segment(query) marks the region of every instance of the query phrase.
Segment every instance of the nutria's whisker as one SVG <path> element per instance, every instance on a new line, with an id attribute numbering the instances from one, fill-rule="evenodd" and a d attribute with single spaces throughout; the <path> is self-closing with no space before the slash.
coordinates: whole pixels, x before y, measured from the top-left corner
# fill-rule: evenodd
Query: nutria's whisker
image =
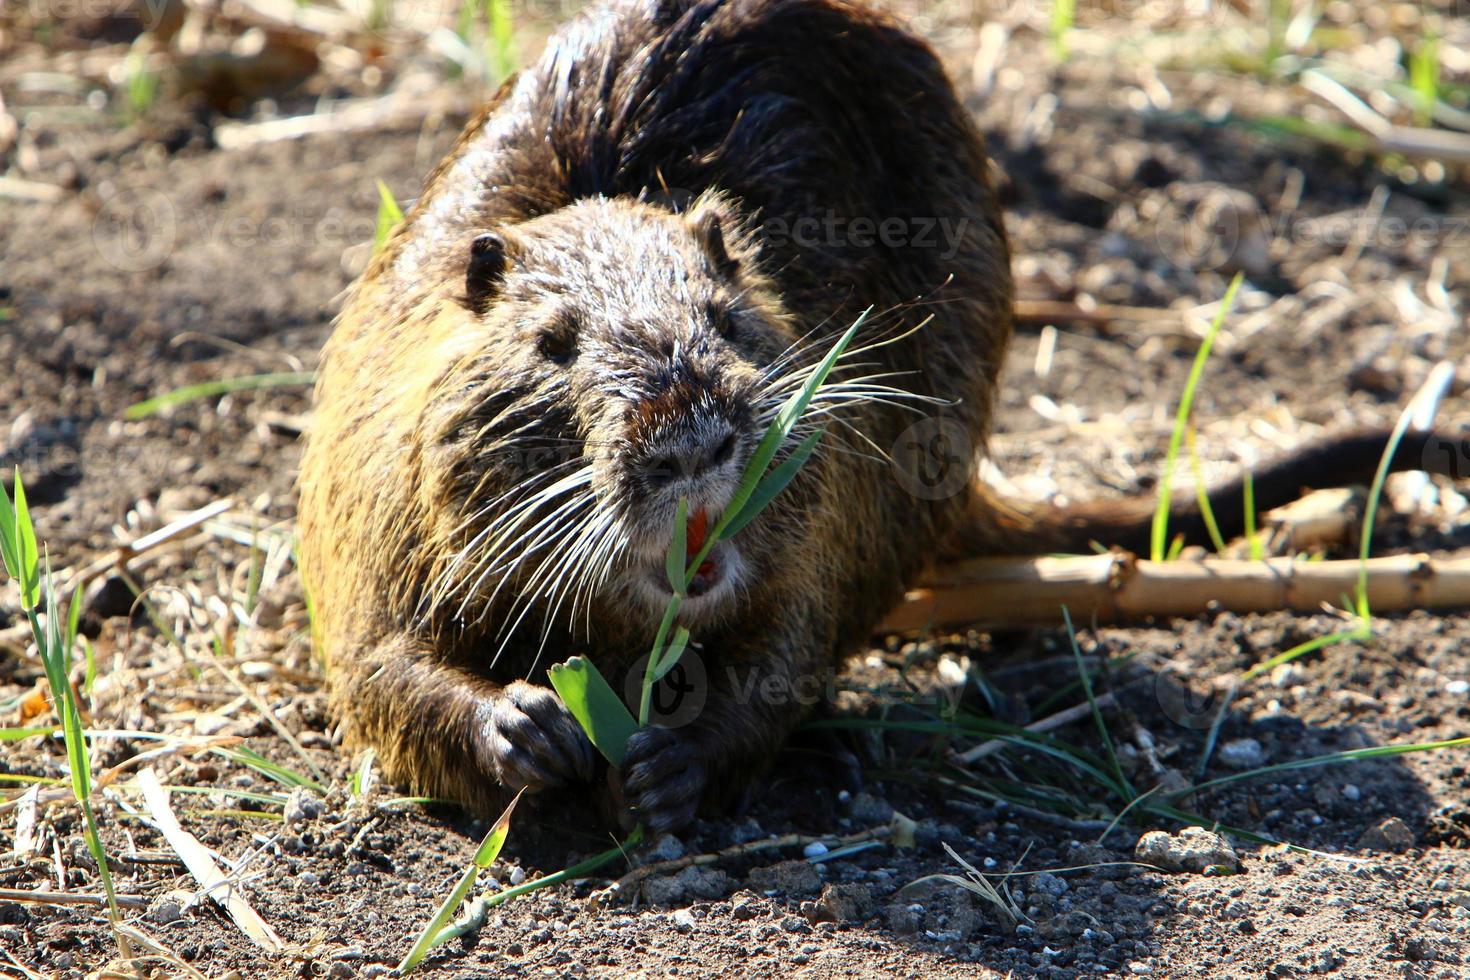
<path id="1" fill-rule="evenodd" d="M 496 587 L 496 594 L 522 561 L 550 544 L 570 513 L 587 502 L 588 494 L 575 492 L 589 486 L 592 478 L 592 467 L 584 466 L 579 471 L 533 491 L 512 505 L 476 533 L 461 547 L 440 577 L 430 611 L 452 596 L 462 593 L 460 605 L 455 614 L 455 619 L 463 619 L 468 606 L 489 577 L 499 571 L 503 575 Z M 549 513 L 540 513 L 538 509 L 553 504 Z M 558 498 L 573 493 L 571 499 L 557 503 Z M 486 608 L 493 604 L 494 592 Z M 534 521 L 524 532 L 524 526 Z M 475 561 L 467 565 L 472 555 Z"/>

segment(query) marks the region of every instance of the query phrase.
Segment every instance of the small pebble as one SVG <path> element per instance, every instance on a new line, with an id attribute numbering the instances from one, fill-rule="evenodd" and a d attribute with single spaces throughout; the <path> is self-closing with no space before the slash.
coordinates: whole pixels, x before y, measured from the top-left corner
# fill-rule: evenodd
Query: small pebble
<path id="1" fill-rule="evenodd" d="M 326 809 L 324 802 L 320 798 L 304 787 L 298 786 L 291 791 L 284 806 L 283 821 L 287 826 L 294 826 L 317 819 L 325 813 Z"/>
<path id="2" fill-rule="evenodd" d="M 527 877 L 526 872 L 519 866 L 514 866 L 509 873 L 508 880 L 512 886 L 518 886 L 524 883 Z"/>
<path id="3" fill-rule="evenodd" d="M 1446 693 L 1457 696 L 1462 696 L 1470 692 L 1470 681 L 1462 679 L 1459 679 L 1448 682 L 1445 686 Z"/>
<path id="4" fill-rule="evenodd" d="M 804 857 L 811 858 L 819 857 L 828 853 L 829 849 L 824 843 L 817 841 L 806 845 L 803 851 Z"/>
<path id="5" fill-rule="evenodd" d="M 681 933 L 687 934 L 693 930 L 695 926 L 695 921 L 691 912 L 685 908 L 672 913 L 670 918 L 675 929 Z"/>
<path id="6" fill-rule="evenodd" d="M 1240 866 L 1239 858 L 1228 841 L 1224 837 L 1198 827 L 1185 827 L 1176 836 L 1160 831 L 1151 831 L 1142 835 L 1135 848 L 1135 859 L 1166 871 L 1205 874 L 1223 872 L 1228 874 L 1238 871 Z"/>
<path id="7" fill-rule="evenodd" d="M 1265 752 L 1260 742 L 1252 738 L 1243 738 L 1227 742 L 1219 747 L 1218 757 L 1221 764 L 1233 769 L 1242 770 L 1256 768 L 1265 763 Z"/>

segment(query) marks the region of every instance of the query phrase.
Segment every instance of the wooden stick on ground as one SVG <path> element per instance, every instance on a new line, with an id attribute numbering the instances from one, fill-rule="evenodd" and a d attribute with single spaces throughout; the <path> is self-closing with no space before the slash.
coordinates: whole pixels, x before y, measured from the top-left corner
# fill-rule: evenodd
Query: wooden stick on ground
<path id="1" fill-rule="evenodd" d="M 1014 303 L 1014 313 L 1017 320 L 1023 323 L 1084 323 L 1103 325 L 1117 321 L 1134 322 L 1181 321 L 1185 311 L 1154 307 L 1139 307 L 1099 304 L 1085 307 L 1071 302 L 1042 299 L 1016 299 Z"/>
<path id="2" fill-rule="evenodd" d="M 79 905 L 101 907 L 107 907 L 107 897 L 103 894 L 38 891 L 19 889 L 0 889 L 0 901 L 19 902 L 54 905 Z M 140 896 L 116 895 L 117 907 L 132 910 L 147 908 L 147 900 Z"/>
<path id="3" fill-rule="evenodd" d="M 1117 623 L 1150 617 L 1193 616 L 1211 606 L 1236 613 L 1288 610 L 1314 612 L 1355 594 L 1363 564 L 1355 560 L 1304 562 L 1288 558 L 1151 562 L 1123 552 L 1081 557 L 977 559 L 934 570 L 877 629 L 889 633 L 978 624 L 1014 626 L 1054 625 L 1061 622 L 1061 607 L 1068 607 L 1075 622 Z M 1370 559 L 1366 564 L 1367 597 L 1372 608 L 1379 612 L 1470 607 L 1470 559 L 1435 559 L 1423 554 Z"/>
<path id="4" fill-rule="evenodd" d="M 80 586 L 84 586 L 99 575 L 115 567 L 126 567 L 128 563 L 191 530 L 228 512 L 234 505 L 230 498 L 222 498 L 194 511 L 188 513 L 162 527 L 121 545 L 67 577 L 59 593 L 63 595 Z"/>
<path id="5" fill-rule="evenodd" d="M 1094 709 L 1105 710 L 1115 705 L 1117 701 L 1115 693 L 1109 692 L 1096 697 L 1092 702 L 1085 701 L 1025 726 L 1026 731 L 1034 733 L 1044 733 L 1090 716 Z M 1003 749 L 1014 743 L 1002 738 L 992 738 L 952 756 L 953 761 L 967 765 Z"/>

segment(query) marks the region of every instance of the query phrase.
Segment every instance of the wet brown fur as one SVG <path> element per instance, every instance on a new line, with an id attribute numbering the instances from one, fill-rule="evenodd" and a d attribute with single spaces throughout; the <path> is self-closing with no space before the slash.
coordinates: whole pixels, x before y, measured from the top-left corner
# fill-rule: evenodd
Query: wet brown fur
<path id="1" fill-rule="evenodd" d="M 501 649 L 522 576 L 495 594 L 493 580 L 447 597 L 477 509 L 528 477 L 525 460 L 508 455 L 528 438 L 545 448 L 573 442 L 605 468 L 624 464 L 650 432 L 679 424 L 679 414 L 697 403 L 738 427 L 748 455 L 752 420 L 742 414 L 762 368 L 792 342 L 818 358 L 861 310 L 878 314 L 862 339 L 901 337 L 868 358 L 906 375 L 893 383 L 942 403 L 982 453 L 1011 326 L 1011 272 L 1001 217 L 979 135 L 928 47 L 886 16 L 851 0 L 619 0 L 592 8 L 551 39 L 545 58 L 512 82 L 472 121 L 411 212 L 361 280 L 327 346 L 301 482 L 300 542 L 320 645 L 329 660 L 331 700 L 350 744 L 376 746 L 385 774 L 420 791 L 493 811 L 505 801 L 498 777 L 507 764 L 486 720 L 507 695 L 545 684 L 544 666 L 587 653 L 616 686 L 647 651 L 657 619 L 616 589 L 603 590 L 574 624 L 540 604 Z M 832 430 L 849 451 L 823 451 L 739 541 L 754 569 L 740 601 L 697 628 L 711 684 L 704 712 L 643 754 L 669 757 L 676 736 L 683 753 L 658 778 L 696 781 L 707 801 L 728 796 L 762 766 L 811 708 L 737 697 L 725 668 L 778 683 L 823 676 L 860 643 L 935 554 L 1049 549 L 1090 537 L 1112 542 L 1138 532 L 1141 511 L 1113 508 L 1061 514 L 973 490 L 930 501 L 911 496 L 886 465 Z M 610 415 L 608 389 L 566 379 L 536 359 L 523 323 L 558 315 L 530 288 L 495 298 L 481 311 L 465 301 L 468 244 L 483 231 L 504 232 L 506 253 L 542 268 L 578 311 L 629 320 L 598 335 L 623 338 L 624 348 L 583 354 L 617 365 L 646 396 Z M 958 252 L 764 240 L 758 228 L 807 216 L 965 218 Z M 674 266 L 694 288 L 739 293 L 748 339 L 721 346 L 707 328 L 685 327 L 702 313 L 634 296 L 612 299 L 623 276 L 644 284 L 645 278 Z M 915 417 L 874 402 L 844 410 L 850 428 L 881 449 L 892 447 Z M 663 201 L 672 188 L 694 197 L 687 210 L 715 216 L 738 271 L 701 252 L 695 219 Z M 673 338 L 689 348 L 680 374 L 662 387 L 652 382 Z M 533 695 L 515 704 L 546 730 L 565 720 Z M 566 749 L 562 762 L 586 778 L 591 760 Z M 651 812 L 679 790 L 644 787 Z M 507 731 L 536 736 L 516 713 Z M 663 279 L 646 278 L 646 292 L 663 295 Z"/>

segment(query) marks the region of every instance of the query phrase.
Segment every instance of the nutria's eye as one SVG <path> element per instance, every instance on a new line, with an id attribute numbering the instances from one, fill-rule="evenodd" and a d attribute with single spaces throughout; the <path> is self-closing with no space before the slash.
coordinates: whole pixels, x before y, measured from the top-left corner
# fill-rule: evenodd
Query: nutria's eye
<path id="1" fill-rule="evenodd" d="M 728 340 L 734 340 L 736 335 L 736 327 L 735 318 L 731 310 L 719 304 L 713 302 L 706 305 L 706 312 L 707 320 L 715 331 L 722 337 Z"/>
<path id="2" fill-rule="evenodd" d="M 571 363 L 575 358 L 577 351 L 575 324 L 569 321 L 563 321 L 552 327 L 541 332 L 537 340 L 537 350 L 540 355 L 552 363 L 563 366 Z"/>

